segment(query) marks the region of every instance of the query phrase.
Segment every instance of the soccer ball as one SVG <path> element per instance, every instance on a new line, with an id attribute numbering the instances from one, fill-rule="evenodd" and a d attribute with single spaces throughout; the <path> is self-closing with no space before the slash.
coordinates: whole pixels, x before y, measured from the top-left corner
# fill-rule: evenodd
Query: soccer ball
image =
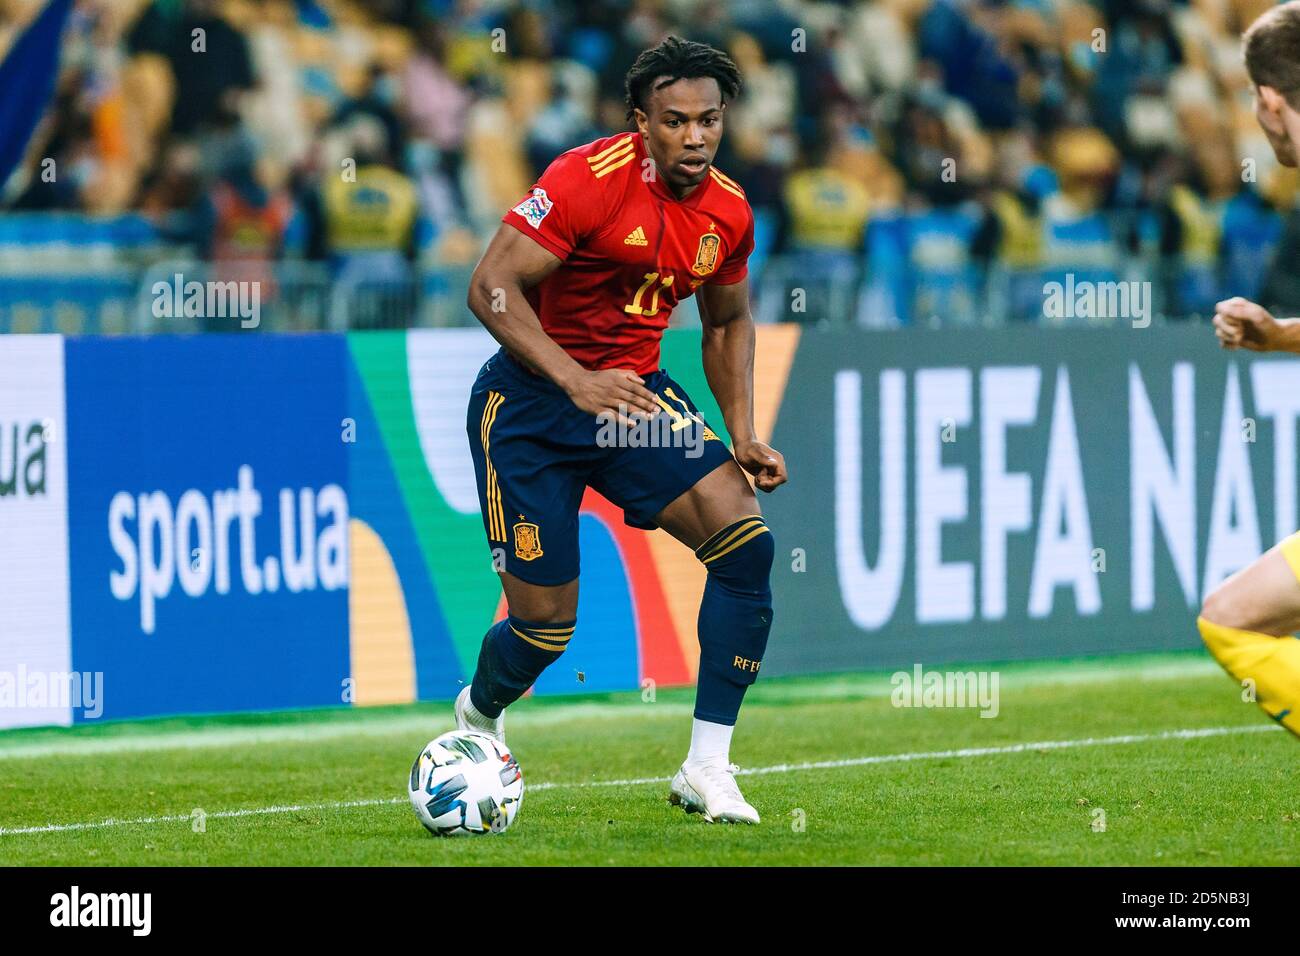
<path id="1" fill-rule="evenodd" d="M 433 834 L 442 836 L 499 833 L 508 828 L 517 814 L 522 801 L 524 785 L 520 767 L 504 743 L 482 733 L 452 731 L 439 736 L 424 747 L 411 768 L 408 792 L 414 810 L 422 825 Z"/>

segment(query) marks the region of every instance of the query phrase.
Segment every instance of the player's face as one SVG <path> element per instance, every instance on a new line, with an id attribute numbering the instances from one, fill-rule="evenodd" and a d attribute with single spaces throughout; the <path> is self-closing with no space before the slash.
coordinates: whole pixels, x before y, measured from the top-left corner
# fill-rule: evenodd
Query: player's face
<path id="1" fill-rule="evenodd" d="M 1286 113 L 1291 110 L 1285 99 L 1275 90 L 1269 87 L 1255 88 L 1255 115 L 1271 146 L 1279 163 L 1287 167 L 1297 167 L 1296 145 L 1291 137 L 1286 120 Z"/>
<path id="2" fill-rule="evenodd" d="M 669 186 L 680 194 L 700 184 L 708 174 L 708 169 L 716 154 L 722 134 L 724 108 L 718 83 L 710 78 L 680 79 L 661 89 L 655 89 L 652 83 L 645 111 L 636 111 L 638 128 L 645 140 L 647 150 Z"/>

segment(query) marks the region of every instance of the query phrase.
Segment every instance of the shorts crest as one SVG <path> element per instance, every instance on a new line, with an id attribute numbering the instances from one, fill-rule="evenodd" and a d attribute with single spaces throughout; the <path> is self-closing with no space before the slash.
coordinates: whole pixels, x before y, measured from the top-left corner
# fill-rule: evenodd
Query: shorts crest
<path id="1" fill-rule="evenodd" d="M 543 552 L 540 546 L 540 539 L 539 526 L 533 522 L 520 521 L 513 525 L 515 551 L 516 557 L 527 562 L 543 556 Z"/>

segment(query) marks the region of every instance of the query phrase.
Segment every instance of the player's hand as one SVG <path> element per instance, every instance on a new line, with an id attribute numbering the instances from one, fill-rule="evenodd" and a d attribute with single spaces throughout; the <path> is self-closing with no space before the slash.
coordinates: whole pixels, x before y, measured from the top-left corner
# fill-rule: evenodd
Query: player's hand
<path id="1" fill-rule="evenodd" d="M 643 379 L 633 371 L 625 369 L 610 369 L 597 371 L 585 371 L 567 393 L 577 407 L 594 416 L 612 415 L 625 424 L 633 424 L 627 416 L 631 414 L 642 414 L 649 417 L 655 416 L 660 409 L 653 392 L 644 387 Z"/>
<path id="2" fill-rule="evenodd" d="M 744 470 L 755 477 L 755 487 L 769 493 L 789 479 L 783 455 L 768 445 L 755 439 L 750 439 L 737 444 L 734 453 L 737 461 Z"/>
<path id="3" fill-rule="evenodd" d="M 1231 350 L 1242 348 L 1255 351 L 1267 351 L 1276 347 L 1275 342 L 1281 327 L 1277 320 L 1261 306 L 1239 296 L 1218 303 L 1213 321 L 1215 333 L 1222 347 Z"/>

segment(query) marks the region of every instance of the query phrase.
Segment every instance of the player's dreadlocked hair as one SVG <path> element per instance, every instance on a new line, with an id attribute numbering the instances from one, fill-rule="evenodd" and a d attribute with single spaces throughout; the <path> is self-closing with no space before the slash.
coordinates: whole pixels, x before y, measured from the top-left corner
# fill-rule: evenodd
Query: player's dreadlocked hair
<path id="1" fill-rule="evenodd" d="M 633 119 L 635 109 L 645 109 L 645 102 L 655 79 L 663 76 L 667 79 L 654 88 L 661 88 L 679 79 L 713 78 L 719 85 L 724 103 L 738 96 L 741 86 L 739 70 L 730 57 L 709 45 L 682 39 L 671 34 L 657 46 L 643 51 L 636 59 L 625 77 L 625 98 L 628 120 Z"/>

